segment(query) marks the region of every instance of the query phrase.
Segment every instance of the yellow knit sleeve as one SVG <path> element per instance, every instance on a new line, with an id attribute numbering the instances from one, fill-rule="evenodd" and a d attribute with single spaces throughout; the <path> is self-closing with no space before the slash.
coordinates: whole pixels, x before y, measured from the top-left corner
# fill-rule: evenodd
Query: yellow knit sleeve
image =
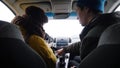
<path id="1" fill-rule="evenodd" d="M 28 43 L 39 55 L 43 57 L 43 59 L 47 61 L 50 60 L 51 60 L 55 63 L 56 63 L 56 59 L 57 60 L 55 55 L 54 54 L 52 50 L 48 45 L 45 40 L 40 37 L 36 35 L 33 35 L 29 37 Z"/>

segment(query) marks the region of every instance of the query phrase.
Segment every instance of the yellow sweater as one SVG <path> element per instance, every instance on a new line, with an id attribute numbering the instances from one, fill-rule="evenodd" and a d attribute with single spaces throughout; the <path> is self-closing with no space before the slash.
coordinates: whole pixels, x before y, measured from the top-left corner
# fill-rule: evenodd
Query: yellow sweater
<path id="1" fill-rule="evenodd" d="M 44 59 L 46 63 L 48 68 L 55 68 L 56 62 L 56 57 L 53 52 L 52 50 L 48 45 L 45 40 L 40 37 L 36 35 L 33 35 L 29 37 L 28 43 L 35 51 L 39 53 L 40 56 Z"/>
<path id="2" fill-rule="evenodd" d="M 45 62 L 47 66 L 47 68 L 55 68 L 56 63 L 57 59 L 55 55 L 52 50 L 44 39 L 39 36 L 35 35 L 31 35 L 28 39 L 28 41 L 27 41 L 31 48 L 32 48 L 42 57 Z M 25 37 L 26 31 L 22 28 L 20 26 L 21 32 L 22 30 L 23 37 Z"/>

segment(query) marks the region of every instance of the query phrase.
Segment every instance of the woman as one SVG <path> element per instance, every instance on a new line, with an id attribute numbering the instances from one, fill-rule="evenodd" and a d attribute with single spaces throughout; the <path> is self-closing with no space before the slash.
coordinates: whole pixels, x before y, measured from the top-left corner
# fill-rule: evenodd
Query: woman
<path id="1" fill-rule="evenodd" d="M 42 57 L 46 63 L 47 67 L 50 68 L 55 68 L 56 62 L 56 57 L 53 52 L 52 50 L 48 45 L 44 39 L 45 37 L 45 32 L 43 28 L 43 25 L 48 22 L 48 19 L 43 10 L 38 7 L 32 6 L 30 6 L 25 9 L 25 14 L 22 16 L 17 16 L 13 19 L 12 23 L 16 24 L 16 25 L 20 26 L 20 29 L 22 33 L 25 40 L 30 46 L 32 48 L 41 56 L 42 56 Z"/>

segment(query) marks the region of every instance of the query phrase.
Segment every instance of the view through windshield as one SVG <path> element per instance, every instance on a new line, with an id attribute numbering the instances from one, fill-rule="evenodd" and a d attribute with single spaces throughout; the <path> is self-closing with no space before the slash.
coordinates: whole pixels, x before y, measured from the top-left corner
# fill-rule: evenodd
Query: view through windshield
<path id="1" fill-rule="evenodd" d="M 67 19 L 63 20 L 59 19 L 61 20 L 49 20 L 49 22 L 44 25 L 45 30 L 50 36 L 55 37 L 68 37 L 72 38 L 73 43 L 75 41 L 77 41 L 79 40 L 79 35 L 81 31 L 83 28 L 79 23 L 80 22 L 76 19 L 77 20 L 71 20 Z M 74 38 L 74 41 L 73 40 Z"/>

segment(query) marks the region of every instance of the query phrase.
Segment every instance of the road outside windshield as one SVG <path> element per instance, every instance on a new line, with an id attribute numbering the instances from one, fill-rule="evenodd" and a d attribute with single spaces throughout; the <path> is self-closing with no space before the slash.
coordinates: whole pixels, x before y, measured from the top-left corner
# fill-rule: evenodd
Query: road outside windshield
<path id="1" fill-rule="evenodd" d="M 44 25 L 45 30 L 50 36 L 55 37 L 68 37 L 72 38 L 72 42 L 78 41 L 79 41 L 79 35 L 81 32 L 83 28 L 79 23 L 80 22 L 76 19 L 77 20 L 71 20 L 67 19 L 63 20 L 64 19 L 60 20 L 62 19 L 58 20 L 49 20 L 49 22 L 48 23 Z M 74 38 L 74 41 L 73 40 Z"/>

